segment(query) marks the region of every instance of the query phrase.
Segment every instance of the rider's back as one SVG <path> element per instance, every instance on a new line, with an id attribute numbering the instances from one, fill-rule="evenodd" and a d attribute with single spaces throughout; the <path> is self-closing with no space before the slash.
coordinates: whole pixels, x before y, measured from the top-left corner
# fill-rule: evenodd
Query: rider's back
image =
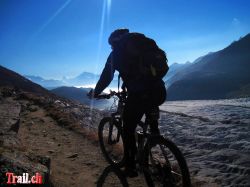
<path id="1" fill-rule="evenodd" d="M 129 92 L 135 92 L 137 93 L 150 91 L 154 90 L 160 92 L 163 88 L 165 91 L 164 83 L 162 79 L 168 71 L 167 59 L 164 51 L 159 48 L 154 40 L 146 37 L 142 34 L 138 33 L 129 33 L 124 35 L 120 41 L 118 46 L 113 50 L 113 56 L 116 60 L 115 59 L 116 65 L 115 63 L 116 68 L 119 72 Z"/>

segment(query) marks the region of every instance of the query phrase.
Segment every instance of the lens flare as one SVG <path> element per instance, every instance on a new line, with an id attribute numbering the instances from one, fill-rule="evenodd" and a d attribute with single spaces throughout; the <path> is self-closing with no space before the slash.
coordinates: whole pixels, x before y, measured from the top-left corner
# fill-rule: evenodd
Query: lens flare
<path id="1" fill-rule="evenodd" d="M 32 37 L 33 38 L 34 38 L 38 35 L 52 22 L 58 15 L 59 14 L 67 7 L 72 0 L 68 0 L 52 15 L 39 29 Z"/>
<path id="2" fill-rule="evenodd" d="M 111 0 L 104 0 L 103 2 L 101 18 L 100 29 L 99 34 L 98 45 L 97 56 L 95 68 L 95 74 L 97 74 L 98 68 L 100 64 L 100 59 L 101 51 L 102 47 L 103 39 L 104 30 L 105 22 L 108 22 L 109 24 L 109 20 L 111 8 Z M 93 102 L 94 102 L 92 99 L 90 107 L 92 111 L 93 108 Z M 97 81 L 96 79 L 95 82 Z M 108 17 L 105 17 L 106 16 Z"/>
<path id="3" fill-rule="evenodd" d="M 107 0 L 107 27 L 109 28 L 110 23 L 110 19 L 111 5 L 111 0 Z"/>

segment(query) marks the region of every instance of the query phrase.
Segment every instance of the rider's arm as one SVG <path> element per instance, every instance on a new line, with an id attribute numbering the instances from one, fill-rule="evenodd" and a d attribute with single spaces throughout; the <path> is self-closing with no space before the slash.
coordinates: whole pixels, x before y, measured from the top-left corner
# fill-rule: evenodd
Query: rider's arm
<path id="1" fill-rule="evenodd" d="M 106 63 L 99 80 L 96 85 L 95 90 L 94 88 L 95 95 L 99 95 L 110 83 L 113 79 L 115 70 L 112 58 L 112 53 L 111 53 L 108 58 Z"/>

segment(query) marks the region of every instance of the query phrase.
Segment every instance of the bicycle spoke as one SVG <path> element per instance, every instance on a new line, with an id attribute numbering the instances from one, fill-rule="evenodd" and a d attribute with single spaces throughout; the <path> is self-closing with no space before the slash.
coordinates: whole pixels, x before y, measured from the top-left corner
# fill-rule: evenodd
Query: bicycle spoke
<path id="1" fill-rule="evenodd" d="M 149 147 L 148 147 L 146 151 L 148 151 L 148 159 L 147 157 L 148 164 L 146 169 L 144 173 L 147 183 L 151 186 L 186 186 L 185 182 L 183 181 L 188 181 L 188 183 L 190 182 L 189 175 L 188 173 L 187 175 L 187 179 L 183 174 L 184 172 L 184 174 L 188 172 L 185 161 L 182 156 L 183 155 L 179 156 L 181 154 L 177 147 L 171 142 L 168 140 L 166 140 L 162 137 L 158 137 L 153 143 L 152 141 Z"/>
<path id="2" fill-rule="evenodd" d="M 120 163 L 123 159 L 124 157 L 123 144 L 120 131 L 116 125 L 111 123 L 109 117 L 109 121 L 107 118 L 105 122 L 104 120 L 101 126 L 102 128 L 99 129 L 99 139 L 102 151 L 103 152 L 105 157 L 110 164 L 115 164 Z"/>

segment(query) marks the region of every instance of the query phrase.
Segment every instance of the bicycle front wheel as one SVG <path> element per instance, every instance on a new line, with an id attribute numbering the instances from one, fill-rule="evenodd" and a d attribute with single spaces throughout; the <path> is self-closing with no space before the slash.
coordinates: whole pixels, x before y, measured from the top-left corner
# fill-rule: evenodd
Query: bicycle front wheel
<path id="1" fill-rule="evenodd" d="M 122 123 L 120 118 L 104 117 L 101 121 L 98 128 L 98 134 L 101 151 L 102 151 L 105 158 L 109 164 L 118 166 L 119 167 L 123 166 L 124 162 L 125 162 L 124 153 L 121 124 Z"/>
<path id="2" fill-rule="evenodd" d="M 109 166 L 105 168 L 102 174 L 99 178 L 97 182 L 97 187 L 102 187 L 119 186 L 127 187 L 129 186 L 126 178 L 123 174 L 121 170 L 115 166 L 109 165 Z"/>
<path id="3" fill-rule="evenodd" d="M 188 168 L 185 160 L 181 152 L 175 144 L 171 141 L 161 136 L 155 136 L 149 138 L 144 150 L 146 154 L 145 153 L 144 160 L 144 166 L 143 170 L 146 182 L 150 187 L 161 186 L 165 187 L 166 186 L 173 186 L 190 187 L 191 185 L 190 176 Z"/>

